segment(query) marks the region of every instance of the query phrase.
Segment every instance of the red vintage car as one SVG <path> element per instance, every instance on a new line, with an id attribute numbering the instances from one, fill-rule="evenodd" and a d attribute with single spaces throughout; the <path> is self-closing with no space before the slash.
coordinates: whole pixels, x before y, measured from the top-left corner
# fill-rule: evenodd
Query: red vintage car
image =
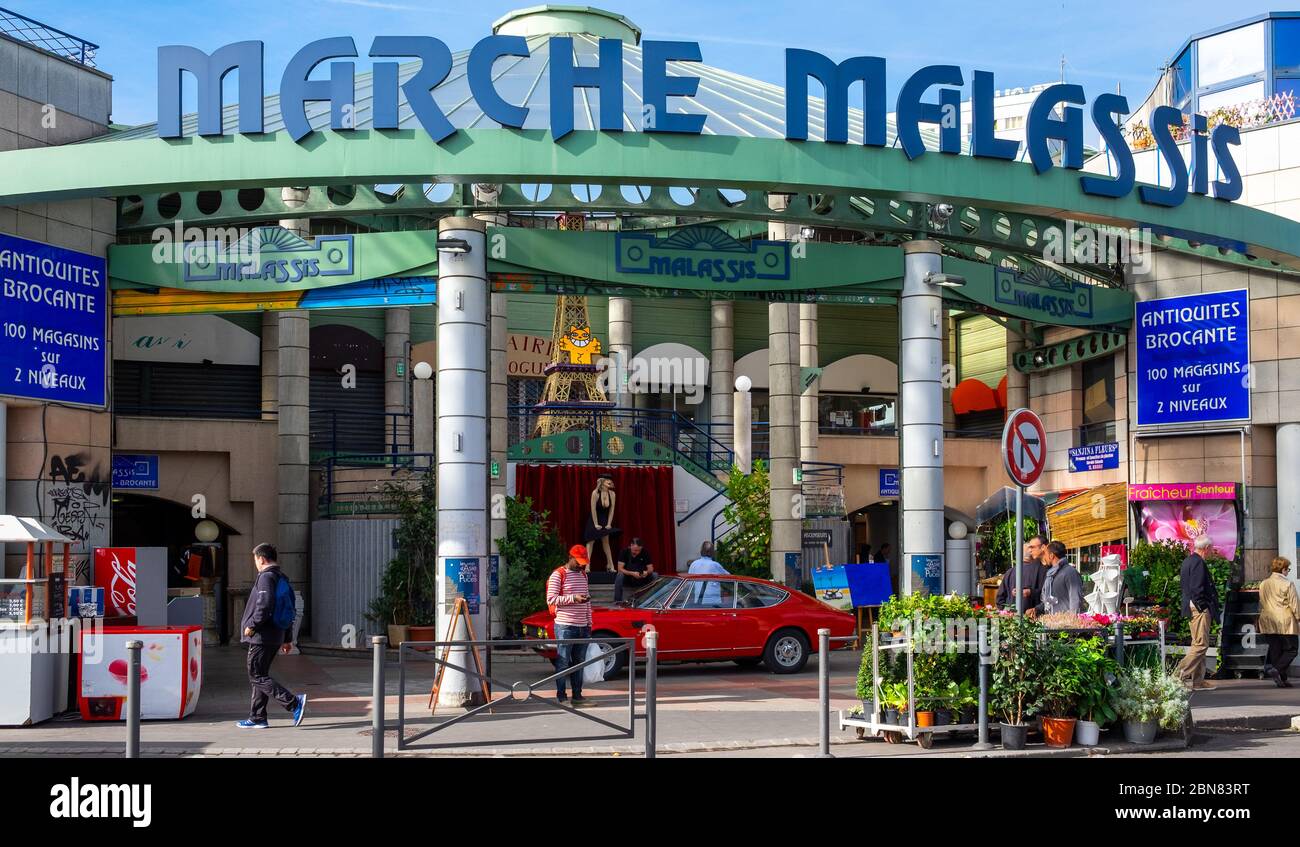
<path id="1" fill-rule="evenodd" d="M 658 660 L 695 662 L 734 661 L 743 666 L 764 664 L 773 674 L 797 673 L 802 670 L 815 646 L 818 628 L 829 628 L 832 638 L 854 634 L 855 618 L 802 593 L 767 580 L 741 576 L 677 575 L 661 578 L 621 605 L 593 605 L 592 637 L 637 638 L 636 655 L 644 656 L 644 646 L 638 634 L 647 624 L 659 632 Z M 522 620 L 526 639 L 554 639 L 554 620 L 546 610 Z M 609 655 L 604 667 L 606 677 L 621 671 L 628 659 L 626 651 Z M 555 654 L 553 646 L 538 645 L 538 652 L 552 659 Z"/>

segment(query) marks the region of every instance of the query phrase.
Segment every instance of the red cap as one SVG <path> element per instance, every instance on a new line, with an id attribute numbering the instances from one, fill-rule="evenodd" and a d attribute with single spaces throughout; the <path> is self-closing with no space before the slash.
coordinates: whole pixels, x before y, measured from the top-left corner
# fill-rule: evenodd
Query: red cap
<path id="1" fill-rule="evenodd" d="M 589 560 L 585 546 L 579 544 L 571 547 L 568 554 L 580 564 L 585 566 L 589 565 Z"/>

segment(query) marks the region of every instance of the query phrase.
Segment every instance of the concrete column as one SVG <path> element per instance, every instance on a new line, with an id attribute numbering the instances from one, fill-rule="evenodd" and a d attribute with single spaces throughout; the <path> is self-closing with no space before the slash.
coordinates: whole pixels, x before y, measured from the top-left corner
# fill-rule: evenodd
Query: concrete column
<path id="1" fill-rule="evenodd" d="M 1291 579 L 1300 581 L 1300 505 L 1300 477 L 1296 474 L 1300 466 L 1300 423 L 1278 424 L 1276 431 L 1277 507 L 1279 553 L 1292 561 Z"/>
<path id="2" fill-rule="evenodd" d="M 924 589 L 923 573 L 913 573 L 913 556 L 937 556 L 941 583 L 944 551 L 943 512 L 944 504 L 941 325 L 944 305 L 938 287 L 925 281 L 927 274 L 941 272 L 941 246 L 935 241 L 919 240 L 904 243 L 904 279 L 900 302 L 900 416 L 902 489 L 901 494 L 901 541 L 900 582 L 904 595 Z"/>
<path id="3" fill-rule="evenodd" d="M 308 199 L 310 192 L 309 188 L 282 187 L 281 192 L 281 199 L 289 209 L 296 209 L 302 207 Z M 279 220 L 279 225 L 289 231 L 305 239 L 310 238 L 310 218 L 292 218 Z"/>
<path id="4" fill-rule="evenodd" d="M 786 567 L 787 554 L 801 554 L 802 508 L 797 508 L 801 491 L 794 481 L 794 471 L 799 466 L 798 381 L 799 314 L 797 304 L 769 303 L 769 378 L 770 512 L 772 525 L 771 563 L 773 579 L 797 589 L 798 574 Z"/>
<path id="5" fill-rule="evenodd" d="M 496 476 L 490 476 L 490 554 L 498 557 L 498 586 L 503 581 L 507 564 L 500 552 L 498 542 L 506 533 L 506 514 L 505 510 L 508 433 L 508 341 L 507 294 L 493 292 L 490 296 L 490 395 L 489 399 L 491 459 L 497 470 Z M 491 635 L 495 638 L 505 637 L 508 622 L 501 616 L 502 605 L 490 597 Z"/>
<path id="6" fill-rule="evenodd" d="M 632 316 L 633 312 L 632 299 L 625 297 L 609 297 L 608 302 L 608 320 L 609 326 L 608 351 L 614 371 L 607 383 L 609 391 L 608 397 L 620 407 L 631 406 L 625 379 L 632 356 Z"/>
<path id="7" fill-rule="evenodd" d="M 278 312 L 264 312 L 262 316 L 261 339 L 261 407 L 263 420 L 275 419 L 278 403 L 279 335 L 279 323 L 280 317 Z"/>
<path id="8" fill-rule="evenodd" d="M 800 457 L 803 462 L 818 462 L 818 439 L 819 435 L 818 418 L 819 380 L 815 380 L 813 385 L 799 395 L 800 419 Z M 817 367 L 819 362 L 818 347 L 818 306 L 814 303 L 799 304 L 799 363 L 800 369 Z M 802 388 L 802 383 L 797 383 L 798 388 Z"/>
<path id="9" fill-rule="evenodd" d="M 733 412 L 732 421 L 734 460 L 734 465 L 740 473 L 748 475 L 752 472 L 752 395 L 750 391 L 748 378 L 744 379 L 745 386 L 744 390 L 737 389 L 733 394 Z"/>
<path id="10" fill-rule="evenodd" d="M 279 312 L 277 389 L 278 405 L 279 544 L 280 566 L 299 591 L 305 593 L 306 607 L 310 608 L 310 586 L 306 578 L 309 543 L 310 506 L 309 502 L 310 402 L 310 331 L 308 314 L 304 309 Z"/>
<path id="11" fill-rule="evenodd" d="M 489 315 L 485 224 L 472 218 L 450 217 L 439 220 L 439 239 L 460 239 L 468 243 L 470 252 L 462 253 L 439 249 L 437 310 L 436 459 L 438 512 L 437 567 L 438 632 L 441 640 L 460 640 L 468 636 L 467 626 L 450 629 L 452 607 L 458 595 L 455 584 L 447 575 L 449 561 L 463 573 L 476 571 L 480 599 L 485 590 L 488 548 L 488 454 L 489 428 L 488 387 Z M 440 705 L 461 706 L 473 700 L 477 685 L 470 685 L 465 674 L 448 668 L 438 695 Z M 483 639 L 488 632 L 482 603 L 472 618 L 475 635 Z M 470 659 L 465 650 L 453 651 L 448 662 L 465 667 Z"/>
<path id="12" fill-rule="evenodd" d="M 434 453 L 435 444 L 434 399 L 434 382 L 432 378 L 426 379 L 415 378 L 412 382 L 413 452 L 429 456 Z M 423 459 L 417 465 L 423 467 Z"/>
<path id="13" fill-rule="evenodd" d="M 734 353 L 734 303 L 728 299 L 711 302 L 710 393 L 710 422 L 721 427 L 714 435 L 724 444 L 732 443 L 731 433 L 726 428 L 733 422 Z"/>
<path id="14" fill-rule="evenodd" d="M 1014 365 L 1014 355 L 1024 350 L 1027 346 L 1023 338 L 1009 330 L 1007 336 L 1007 407 L 1008 411 L 1029 407 L 1029 377 L 1016 369 Z M 1012 322 L 1014 327 L 1021 328 L 1021 322 Z"/>
<path id="15" fill-rule="evenodd" d="M 408 411 L 408 388 L 410 376 L 408 372 L 408 356 L 410 337 L 410 309 L 402 307 L 384 309 L 385 328 L 384 343 L 384 402 L 383 441 L 386 450 L 398 452 L 412 439 L 411 422 L 405 415 Z"/>
<path id="16" fill-rule="evenodd" d="M 956 384 L 956 367 L 953 354 L 954 348 L 952 336 L 953 322 L 945 305 L 940 316 L 942 334 L 941 339 L 941 346 L 943 358 L 943 391 L 942 396 L 943 424 L 945 431 L 951 431 L 956 429 L 955 413 L 952 406 L 951 399 L 952 391 Z"/>

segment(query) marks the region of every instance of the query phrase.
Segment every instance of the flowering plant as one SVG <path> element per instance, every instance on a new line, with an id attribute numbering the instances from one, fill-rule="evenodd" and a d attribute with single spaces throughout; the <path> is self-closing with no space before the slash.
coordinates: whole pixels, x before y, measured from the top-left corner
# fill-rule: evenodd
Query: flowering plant
<path id="1" fill-rule="evenodd" d="M 1177 678 L 1160 668 L 1129 667 L 1120 673 L 1113 700 L 1115 711 L 1121 719 L 1136 722 L 1158 721 L 1161 727 L 1168 730 L 1177 729 L 1182 725 L 1188 709 L 1189 693 Z"/>

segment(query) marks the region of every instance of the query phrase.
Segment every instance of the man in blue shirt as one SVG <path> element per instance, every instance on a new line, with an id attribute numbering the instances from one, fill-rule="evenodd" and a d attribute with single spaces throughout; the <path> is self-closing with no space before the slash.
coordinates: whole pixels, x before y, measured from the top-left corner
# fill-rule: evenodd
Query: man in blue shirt
<path id="1" fill-rule="evenodd" d="M 691 563 L 688 570 L 688 574 L 706 574 L 729 575 L 728 571 L 712 557 L 715 555 L 715 548 L 712 542 L 704 542 L 701 547 L 700 557 Z"/>
<path id="2" fill-rule="evenodd" d="M 688 574 L 720 575 L 729 575 L 728 571 L 718 562 L 713 558 L 715 554 L 715 546 L 710 542 L 704 542 L 701 547 L 700 557 L 691 563 L 688 570 Z M 703 597 L 697 597 L 697 602 L 704 607 L 720 607 L 722 603 L 720 584 L 714 581 L 705 582 Z"/>

